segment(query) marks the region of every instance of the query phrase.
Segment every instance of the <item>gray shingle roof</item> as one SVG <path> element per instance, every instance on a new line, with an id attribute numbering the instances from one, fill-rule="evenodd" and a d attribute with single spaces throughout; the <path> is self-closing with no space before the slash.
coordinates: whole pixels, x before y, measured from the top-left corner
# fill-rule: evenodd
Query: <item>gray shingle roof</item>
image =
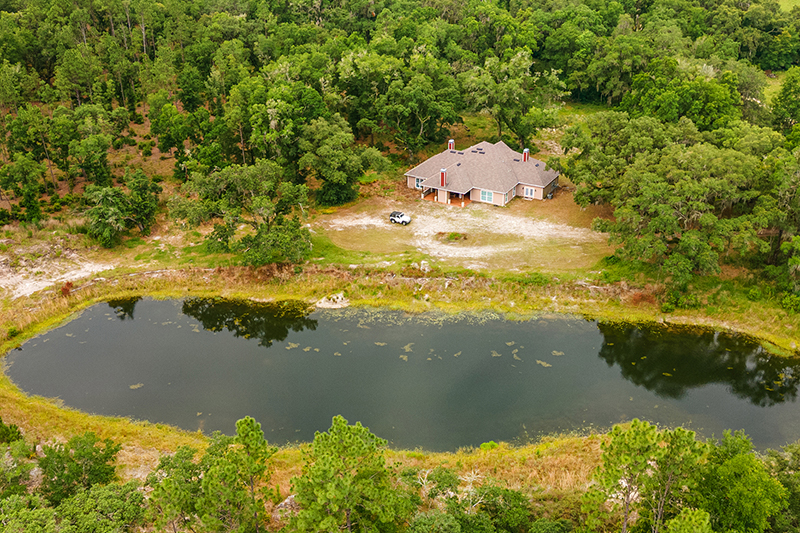
<path id="1" fill-rule="evenodd" d="M 418 166 L 411 169 L 404 175 L 424 179 L 422 186 L 440 189 L 440 169 L 446 169 L 446 185 L 443 190 L 464 194 L 475 188 L 502 193 L 506 193 L 518 184 L 531 186 L 544 187 L 557 178 L 558 172 L 551 170 L 545 170 L 545 163 L 531 157 L 524 163 L 522 154 L 513 150 L 500 140 L 495 144 L 482 142 L 463 150 L 447 150 L 430 158 Z"/>

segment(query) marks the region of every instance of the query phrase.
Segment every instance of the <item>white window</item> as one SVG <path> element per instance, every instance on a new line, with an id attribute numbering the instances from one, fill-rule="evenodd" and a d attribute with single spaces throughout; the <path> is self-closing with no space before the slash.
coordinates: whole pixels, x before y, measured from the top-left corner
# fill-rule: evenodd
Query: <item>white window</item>
<path id="1" fill-rule="evenodd" d="M 480 196 L 480 200 L 483 202 L 492 202 L 493 200 L 493 193 L 490 191 L 481 190 Z"/>
<path id="2" fill-rule="evenodd" d="M 534 192 L 534 188 L 528 187 L 524 187 L 524 196 L 527 197 L 533 197 L 535 196 Z"/>
<path id="3" fill-rule="evenodd" d="M 422 185 L 423 179 L 421 178 L 415 178 L 415 188 L 418 189 L 422 189 Z"/>
<path id="4" fill-rule="evenodd" d="M 505 193 L 504 196 L 504 204 L 507 203 L 508 203 L 508 193 Z"/>

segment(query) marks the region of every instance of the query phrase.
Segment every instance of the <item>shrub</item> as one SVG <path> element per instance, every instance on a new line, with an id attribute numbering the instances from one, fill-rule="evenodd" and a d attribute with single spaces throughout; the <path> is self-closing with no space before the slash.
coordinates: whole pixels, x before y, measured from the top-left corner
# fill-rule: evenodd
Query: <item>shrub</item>
<path id="1" fill-rule="evenodd" d="M 546 519 L 539 519 L 532 523 L 528 533 L 570 533 L 573 528 L 571 522 L 563 519 L 555 521 L 551 521 Z"/>
<path id="2" fill-rule="evenodd" d="M 494 449 L 498 447 L 498 444 L 494 441 L 488 441 L 490 442 L 485 442 L 480 445 L 480 449 L 483 451 L 488 451 Z"/>
<path id="3" fill-rule="evenodd" d="M 411 522 L 408 529 L 409 533 L 459 533 L 463 530 L 457 519 L 451 515 L 437 510 L 433 510 L 428 512 L 418 514 Z"/>
<path id="4" fill-rule="evenodd" d="M 701 304 L 700 300 L 696 295 L 690 294 L 685 294 L 680 291 L 673 290 L 667 294 L 661 307 L 662 312 L 668 313 L 672 312 L 676 309 L 694 309 L 699 308 Z"/>
<path id="5" fill-rule="evenodd" d="M 688 295 L 683 295 L 678 298 L 676 306 L 682 309 L 694 309 L 700 307 L 700 302 L 699 298 L 695 295 L 690 294 Z"/>
<path id="6" fill-rule="evenodd" d="M 9 443 L 17 441 L 22 439 L 22 435 L 19 429 L 16 425 L 12 424 L 7 425 L 3 422 L 1 417 L 0 419 L 0 443 Z"/>
<path id="7" fill-rule="evenodd" d="M 148 157 L 152 156 L 152 150 L 155 145 L 155 141 L 143 141 L 138 143 L 138 147 L 141 152 L 143 157 Z"/>
<path id="8" fill-rule="evenodd" d="M 786 294 L 781 300 L 781 307 L 788 311 L 796 313 L 800 311 L 800 295 L 794 294 Z"/>
<path id="9" fill-rule="evenodd" d="M 751 289 L 750 289 L 747 295 L 748 300 L 753 301 L 757 301 L 761 299 L 762 298 L 762 294 L 759 288 L 753 288 Z"/>

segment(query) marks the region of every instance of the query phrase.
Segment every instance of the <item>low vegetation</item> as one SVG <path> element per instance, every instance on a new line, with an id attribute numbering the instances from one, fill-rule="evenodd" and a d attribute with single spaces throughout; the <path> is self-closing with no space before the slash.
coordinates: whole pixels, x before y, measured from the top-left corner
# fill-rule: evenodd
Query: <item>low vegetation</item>
<path id="1" fill-rule="evenodd" d="M 82 531 L 130 531 L 143 526 L 165 531 L 335 531 L 393 530 L 417 533 L 457 531 L 557 533 L 630 530 L 713 532 L 717 531 L 793 531 L 800 522 L 795 466 L 800 457 L 796 447 L 756 454 L 744 433 L 726 433 L 721 441 L 698 442 L 694 433 L 683 429 L 663 430 L 639 420 L 615 428 L 606 436 L 548 439 L 515 450 L 492 442 L 471 451 L 448 454 L 388 451 L 385 442 L 360 424 L 350 425 L 338 415 L 327 432 L 317 432 L 312 443 L 297 448 L 280 450 L 266 443 L 260 424 L 249 417 L 237 421 L 235 436 L 213 435 L 200 455 L 195 447 L 185 446 L 162 456 L 147 480 L 122 482 L 114 474 L 119 445 L 88 432 L 37 452 L 16 432 L 0 422 L 5 454 L 0 470 L 0 523 L 7 532 Z M 42 472 L 31 480 L 36 464 Z"/>

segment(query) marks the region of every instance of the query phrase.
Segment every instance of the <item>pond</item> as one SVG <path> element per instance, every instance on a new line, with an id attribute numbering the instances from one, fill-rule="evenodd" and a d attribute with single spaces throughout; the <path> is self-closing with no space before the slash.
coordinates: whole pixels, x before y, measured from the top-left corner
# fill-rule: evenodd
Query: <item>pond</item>
<path id="1" fill-rule="evenodd" d="M 800 438 L 800 412 L 796 404 L 800 363 L 770 355 L 746 337 L 719 333 L 606 324 L 568 316 L 549 316 L 523 321 L 508 321 L 494 315 L 414 315 L 375 309 L 342 309 L 307 313 L 296 303 L 264 304 L 219 299 L 191 298 L 182 301 L 128 300 L 95 305 L 64 325 L 30 340 L 6 357 L 6 373 L 24 392 L 61 399 L 65 405 L 88 412 L 150 420 L 192 430 L 233 432 L 236 420 L 248 414 L 260 422 L 270 443 L 311 441 L 315 431 L 328 429 L 332 415 L 341 414 L 351 422 L 360 421 L 393 447 L 450 450 L 491 441 L 524 441 L 544 434 L 594 428 L 601 430 L 636 417 L 671 426 L 682 425 L 708 437 L 721 436 L 724 429 L 744 429 L 759 447 L 779 447 Z"/>

